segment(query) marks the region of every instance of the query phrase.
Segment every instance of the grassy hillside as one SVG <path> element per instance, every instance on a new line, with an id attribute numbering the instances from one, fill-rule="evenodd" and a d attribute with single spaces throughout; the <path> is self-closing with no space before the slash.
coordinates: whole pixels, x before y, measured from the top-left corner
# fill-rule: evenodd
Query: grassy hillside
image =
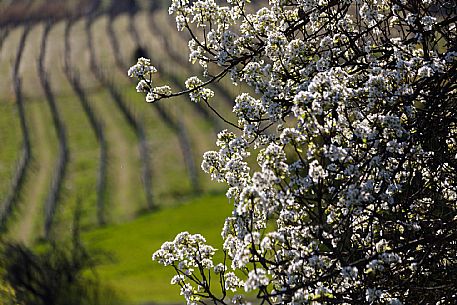
<path id="1" fill-rule="evenodd" d="M 214 125 L 214 115 L 204 106 L 189 103 L 186 97 L 164 102 L 158 107 L 144 102 L 144 97 L 135 91 L 135 85 L 126 76 L 127 67 L 135 63 L 134 52 L 140 46 L 149 52 L 153 61 L 165 68 L 159 75 L 158 83 L 169 83 L 178 90 L 191 70 L 179 59 L 164 51 L 163 38 L 172 34 L 150 27 L 165 22 L 166 12 L 159 11 L 153 14 L 142 12 L 132 15 L 121 14 L 113 18 L 102 14 L 93 19 L 81 18 L 73 22 L 70 29 L 66 31 L 68 21 L 63 20 L 50 24 L 48 33 L 44 30 L 47 23 L 32 24 L 25 38 L 24 50 L 18 50 L 19 41 L 26 28 L 20 25 L 10 31 L 4 42 L 1 54 L 5 59 L 1 67 L 8 77 L 7 82 L 13 83 L 12 63 L 19 59 L 18 77 L 22 80 L 21 90 L 25 100 L 26 123 L 30 130 L 32 162 L 26 173 L 26 182 L 21 187 L 19 199 L 14 205 L 12 217 L 8 221 L 9 235 L 24 241 L 32 242 L 43 237 L 43 209 L 51 207 L 52 231 L 56 238 L 64 238 L 68 235 L 66 223 L 71 219 L 71 211 L 77 201 L 83 202 L 83 228 L 92 228 L 97 225 L 97 175 L 102 161 L 107 163 L 106 195 L 102 201 L 108 223 L 118 223 L 134 219 L 136 215 L 147 208 L 144 190 L 150 189 L 154 201 L 160 206 L 169 205 L 192 195 L 196 191 L 221 189 L 208 180 L 199 169 L 202 153 L 213 146 L 217 129 Z M 0 154 L 0 173 L 7 182 L 14 174 L 15 162 L 20 148 L 18 118 L 14 116 L 14 97 L 12 85 L 4 85 L 2 96 L 5 109 L 3 121 L 13 128 L 3 136 L 10 149 Z M 107 153 L 105 161 L 100 159 L 100 144 L 87 113 L 64 71 L 65 65 L 79 76 L 87 102 L 103 130 Z M 65 144 L 68 156 L 64 165 L 65 174 L 58 176 L 56 170 L 59 146 L 63 146 L 53 123 L 55 117 L 63 123 Z M 46 100 L 43 88 L 39 81 L 46 76 L 56 106 L 55 115 Z M 150 163 L 146 169 L 151 180 L 144 180 L 144 155 L 141 136 L 144 141 Z M 8 184 L 4 183 L 0 194 L 8 193 Z M 38 70 L 40 53 L 44 53 L 42 67 Z M 33 216 L 26 215 L 29 208 L 36 211 Z M 178 33 L 171 41 L 182 41 Z M 55 177 L 60 177 L 64 180 L 56 185 Z M 120 45 L 119 50 L 113 50 L 113 43 Z M 158 19 L 154 24 L 150 22 L 149 18 Z M 163 24 L 164 31 L 171 26 Z"/>
<path id="2" fill-rule="evenodd" d="M 197 70 L 189 65 L 185 53 L 186 39 L 174 30 L 173 21 L 164 10 L 110 13 L 117 2 L 103 0 L 95 11 L 81 13 L 89 1 L 52 2 L 43 0 L 35 2 L 28 8 L 25 2 L 0 3 L 0 22 L 7 24 L 0 29 L 0 72 L 3 80 L 0 85 L 0 218 L 5 220 L 0 229 L 1 238 L 23 242 L 33 247 L 46 240 L 67 240 L 72 234 L 72 223 L 77 205 L 81 208 L 80 224 L 84 241 L 90 249 L 99 249 L 111 254 L 114 260 L 98 268 L 101 280 L 114 287 L 125 299 L 126 304 L 138 304 L 150 302 L 168 303 L 181 301 L 177 288 L 169 285 L 170 271 L 152 262 L 151 255 L 165 240 L 172 239 L 179 231 L 201 232 L 220 249 L 220 230 L 231 209 L 223 194 L 223 185 L 213 183 L 200 169 L 202 154 L 213 147 L 217 131 L 225 127 L 206 106 L 192 103 L 185 96 L 155 104 L 146 104 L 143 96 L 135 91 L 135 83 L 127 77 L 127 68 L 136 63 L 135 52 L 141 47 L 160 69 L 155 80 L 158 84 L 168 83 L 176 90 L 181 90 L 185 79 Z M 215 107 L 230 116 L 231 101 L 235 93 L 221 82 L 214 88 L 217 96 Z M 23 171 L 18 170 L 26 138 L 23 126 L 30 141 L 30 158 Z M 75 14 L 62 15 L 54 10 L 59 4 Z M 139 1 L 140 7 L 148 7 L 149 1 Z M 24 19 L 17 19 L 17 10 L 22 10 Z M 16 14 L 14 20 L 4 14 L 12 11 Z M 16 179 L 20 173 L 24 179 Z"/>

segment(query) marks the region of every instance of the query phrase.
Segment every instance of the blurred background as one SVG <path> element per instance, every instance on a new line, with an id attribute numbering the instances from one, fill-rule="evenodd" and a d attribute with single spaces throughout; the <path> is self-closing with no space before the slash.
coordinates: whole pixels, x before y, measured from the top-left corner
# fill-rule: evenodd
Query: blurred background
<path id="1" fill-rule="evenodd" d="M 211 243 L 220 248 L 220 233 L 225 217 L 230 215 L 231 207 L 224 195 L 224 185 L 215 184 L 199 169 L 203 152 L 213 148 L 217 131 L 228 127 L 206 106 L 190 102 L 186 96 L 151 104 L 146 103 L 142 94 L 135 92 L 136 83 L 127 77 L 127 70 L 140 57 L 149 57 L 159 71 L 153 82 L 158 85 L 169 84 L 175 91 L 182 90 L 185 78 L 200 71 L 188 62 L 186 33 L 177 32 L 173 17 L 168 15 L 168 0 L 0 0 L 0 234 L 1 246 L 0 271 L 0 303 L 8 304 L 27 292 L 23 282 L 29 280 L 42 289 L 49 284 L 53 290 L 68 290 L 59 296 L 49 296 L 47 304 L 71 304 L 69 291 L 58 277 L 70 269 L 68 278 L 82 278 L 83 286 L 99 285 L 112 296 L 112 300 L 106 297 L 101 304 L 171 304 L 182 303 L 178 288 L 168 285 L 173 272 L 152 262 L 151 255 L 164 242 L 183 230 L 203 233 Z M 229 83 L 219 82 L 213 88 L 216 95 L 213 107 L 230 117 L 233 97 L 237 94 Z M 51 269 L 61 270 L 55 274 L 43 275 Z M 35 296 L 35 305 L 42 296 Z M 53 300 L 63 299 L 68 298 L 62 303 Z"/>

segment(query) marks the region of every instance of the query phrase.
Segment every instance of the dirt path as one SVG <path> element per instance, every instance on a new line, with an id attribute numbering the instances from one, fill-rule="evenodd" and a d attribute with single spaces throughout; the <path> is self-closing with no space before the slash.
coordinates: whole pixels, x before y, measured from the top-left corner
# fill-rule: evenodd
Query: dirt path
<path id="1" fill-rule="evenodd" d="M 155 208 L 155 206 L 152 183 L 152 176 L 151 157 L 144 126 L 142 121 L 138 119 L 135 113 L 129 105 L 129 103 L 123 96 L 123 95 L 116 86 L 111 83 L 109 79 L 112 76 L 108 76 L 102 73 L 96 73 L 99 80 L 102 83 L 107 87 L 113 100 L 134 132 L 138 141 L 138 146 L 141 163 L 140 167 L 142 183 L 143 185 L 146 198 L 147 209 L 151 210 Z M 118 37 L 122 37 L 122 41 L 125 42 L 125 38 L 131 35 L 126 35 L 122 36 L 118 35 L 111 26 L 107 29 L 107 33 L 111 38 L 112 48 L 116 49 L 119 42 Z M 129 67 L 123 61 L 119 62 L 118 69 L 124 76 Z M 112 25 L 112 23 L 108 23 L 108 25 Z M 122 16 L 116 19 L 116 20 L 122 17 Z"/>
<path id="2" fill-rule="evenodd" d="M 108 197 L 106 209 L 110 215 L 107 215 L 108 221 L 127 220 L 135 217 L 136 208 L 141 205 L 134 201 L 142 200 L 137 196 L 141 194 L 141 182 L 139 178 L 140 174 L 138 165 L 139 161 L 139 157 L 136 153 L 136 146 L 133 133 L 130 136 L 127 131 L 128 127 L 110 98 L 105 91 L 103 95 L 91 96 L 95 112 L 101 114 L 105 113 L 110 115 L 99 115 L 100 118 L 105 128 L 105 133 L 108 149 Z"/>
<path id="3" fill-rule="evenodd" d="M 45 108 L 36 103 L 25 108 L 33 108 L 28 111 L 29 122 L 33 144 L 32 157 L 32 166 L 23 189 L 23 192 L 18 206 L 17 219 L 10 231 L 14 238 L 27 244 L 31 243 L 34 239 L 42 234 L 43 213 L 43 208 L 42 206 L 45 194 L 48 192 L 49 184 L 49 179 L 52 175 L 53 167 L 53 156 L 51 151 L 52 143 L 50 143 L 49 134 L 46 130 L 48 128 L 46 125 L 49 121 L 44 114 Z"/>
<path id="4" fill-rule="evenodd" d="M 106 132 L 106 137 L 108 149 L 108 205 L 112 205 L 114 209 L 113 213 L 116 219 L 123 220 L 133 218 L 135 213 L 139 207 L 144 207 L 146 199 L 144 191 L 142 190 L 141 171 L 141 161 L 138 149 L 138 140 L 132 129 L 128 128 L 126 119 L 110 94 L 108 88 L 103 88 L 103 98 L 98 94 L 94 94 L 91 99 L 95 111 L 103 122 Z M 102 57 L 99 53 L 103 42 L 93 38 L 99 35 L 98 29 L 103 30 L 106 29 L 93 26 L 87 29 L 87 46 L 95 69 L 101 68 L 98 65 Z M 114 56 L 111 52 L 108 56 Z M 103 115 L 108 113 L 111 115 Z"/>

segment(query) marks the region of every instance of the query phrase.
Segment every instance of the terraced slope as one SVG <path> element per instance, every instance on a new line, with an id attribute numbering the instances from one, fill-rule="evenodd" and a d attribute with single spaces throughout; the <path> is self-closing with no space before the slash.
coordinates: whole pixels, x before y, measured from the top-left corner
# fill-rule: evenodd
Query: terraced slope
<path id="1" fill-rule="evenodd" d="M 156 81 L 160 83 L 171 83 L 176 90 L 181 90 L 186 76 L 193 73 L 174 47 L 175 41 L 182 45 L 182 37 L 169 35 L 169 25 L 161 26 L 166 12 L 158 11 L 152 14 L 140 11 L 116 14 L 105 13 L 99 8 L 111 9 L 114 2 L 104 1 L 96 11 L 80 16 L 72 15 L 70 19 L 31 23 L 27 26 L 13 24 L 0 30 L 0 73 L 4 73 L 6 82 L 0 83 L 0 107 L 2 107 L 1 140 L 10 147 L 8 151 L 0 153 L 0 177 L 4 182 L 0 188 L 1 220 L 9 237 L 31 243 L 42 238 L 54 239 L 65 238 L 71 233 L 71 218 L 79 201 L 83 210 L 81 221 L 83 229 L 131 220 L 144 211 L 175 203 L 194 194 L 221 188 L 204 178 L 199 168 L 202 153 L 213 145 L 216 132 L 225 127 L 207 105 L 190 103 L 183 97 L 157 104 L 147 104 L 135 90 L 135 85 L 126 75 L 127 68 L 136 62 L 135 56 L 140 49 L 148 54 L 161 71 Z M 230 111 L 231 94 L 221 83 L 214 88 L 221 102 L 217 104 L 218 110 L 223 113 Z M 171 52 L 164 52 L 164 46 Z"/>

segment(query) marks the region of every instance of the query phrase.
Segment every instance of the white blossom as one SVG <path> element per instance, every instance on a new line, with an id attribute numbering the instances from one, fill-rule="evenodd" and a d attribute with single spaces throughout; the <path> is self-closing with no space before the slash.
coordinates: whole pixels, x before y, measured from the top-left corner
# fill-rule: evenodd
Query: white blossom
<path id="1" fill-rule="evenodd" d="M 457 131 L 454 120 L 455 100 L 456 23 L 436 1 L 392 1 L 372 0 L 340 1 L 316 0 L 271 0 L 260 5 L 251 4 L 249 0 L 205 1 L 173 0 L 168 11 L 176 16 L 178 30 L 189 30 L 193 34 L 188 44 L 190 61 L 203 67 L 203 79 L 192 75 L 185 83 L 191 101 L 210 103 L 216 97 L 208 85 L 227 75 L 241 92 L 234 98 L 232 131 L 224 130 L 218 134 L 215 149 L 204 153 L 201 167 L 214 180 L 227 184 L 227 196 L 233 206 L 232 214 L 227 216 L 221 233 L 226 261 L 222 263 L 213 260 L 215 249 L 207 245 L 202 236 L 183 233 L 154 253 L 153 259 L 164 265 L 175 267 L 179 274 L 172 282 L 181 285 L 182 292 L 189 305 L 199 301 L 221 303 L 220 297 L 234 304 L 244 304 L 255 295 L 265 304 L 357 304 L 363 301 L 369 304 L 413 304 L 418 302 L 418 288 L 430 279 L 446 288 L 424 296 L 430 304 L 450 302 L 449 271 L 457 250 L 449 237 L 455 235 L 457 184 L 455 159 Z M 177 95 L 167 86 L 152 86 L 152 76 L 156 71 L 148 59 L 140 59 L 129 71 L 130 76 L 139 78 L 137 90 L 144 93 L 150 102 Z M 196 280 L 213 273 L 220 281 L 222 295 L 207 294 L 207 283 Z"/>

